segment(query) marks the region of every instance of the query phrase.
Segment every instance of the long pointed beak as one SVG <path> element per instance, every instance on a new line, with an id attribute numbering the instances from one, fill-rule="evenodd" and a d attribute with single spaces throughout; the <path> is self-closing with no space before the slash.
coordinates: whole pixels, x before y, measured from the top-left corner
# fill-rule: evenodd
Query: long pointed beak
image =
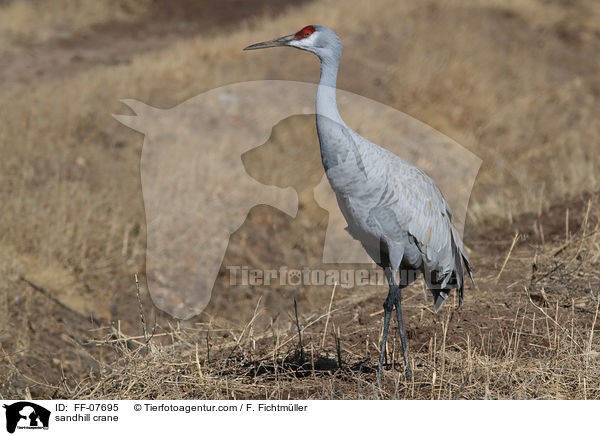
<path id="1" fill-rule="evenodd" d="M 272 40 L 258 43 L 247 46 L 242 50 L 252 50 L 289 45 L 289 41 L 290 42 L 295 39 L 295 34 L 285 36 Z"/>

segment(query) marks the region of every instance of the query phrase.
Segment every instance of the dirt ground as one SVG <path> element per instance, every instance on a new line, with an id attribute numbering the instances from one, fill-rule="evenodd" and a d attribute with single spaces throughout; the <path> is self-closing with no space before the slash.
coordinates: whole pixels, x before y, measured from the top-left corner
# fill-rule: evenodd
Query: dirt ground
<path id="1" fill-rule="evenodd" d="M 600 204 L 598 179 L 600 130 L 593 119 L 600 104 L 598 9 L 594 2 L 523 1 L 461 2 L 458 8 L 439 2 L 395 6 L 382 2 L 356 26 L 343 19 L 352 7 L 307 2 L 231 1 L 188 1 L 106 2 L 111 11 L 86 12 L 68 0 L 61 0 L 72 21 L 60 21 L 60 13 L 43 4 L 0 5 L 4 17 L 39 17 L 36 32 L 0 27 L 0 97 L 3 101 L 0 139 L 3 216 L 0 243 L 0 398 L 213 398 L 526 399 L 537 398 L 600 399 L 600 347 L 597 318 L 600 295 Z M 255 207 L 231 240 L 209 305 L 203 314 L 182 322 L 154 308 L 145 287 L 145 223 L 139 171 L 142 137 L 109 120 L 110 114 L 123 110 L 117 99 L 133 96 L 159 107 L 169 107 L 214 86 L 240 80 L 271 78 L 316 81 L 317 66 L 287 53 L 266 62 L 267 56 L 240 61 L 238 50 L 246 44 L 288 33 L 317 18 L 341 31 L 346 49 L 339 86 L 401 109 L 464 144 L 485 161 L 473 191 L 464 239 L 474 269 L 476 288 L 468 284 L 462 308 L 453 300 L 435 315 L 420 282 L 405 290 L 404 309 L 414 380 L 405 380 L 395 327 L 390 336 L 388 367 L 381 386 L 375 380 L 385 288 L 300 287 L 228 287 L 226 265 L 268 267 L 316 265 L 323 245 L 324 211 L 299 189 L 301 218 L 295 220 L 268 206 Z M 314 134 L 310 121 L 294 132 L 301 138 Z M 297 138 L 281 140 L 289 152 Z M 260 159 L 246 167 L 265 171 Z M 394 33 L 398 16 L 407 24 Z"/>

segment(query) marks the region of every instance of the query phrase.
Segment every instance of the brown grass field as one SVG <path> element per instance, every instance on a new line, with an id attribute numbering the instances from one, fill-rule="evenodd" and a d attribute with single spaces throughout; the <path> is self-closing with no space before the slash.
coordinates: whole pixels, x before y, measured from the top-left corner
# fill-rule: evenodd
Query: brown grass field
<path id="1" fill-rule="evenodd" d="M 0 3 L 0 203 L 0 398 L 51 399 L 600 399 L 600 147 L 600 4 L 593 0 L 493 0 L 419 1 L 372 0 L 368 9 L 358 0 L 307 2 L 225 1 L 44 0 Z M 293 220 L 268 206 L 256 206 L 230 241 L 210 303 L 203 314 L 182 322 L 155 308 L 145 286 L 146 222 L 139 170 L 143 136 L 116 122 L 110 114 L 129 112 L 118 100 L 131 97 L 158 108 L 170 108 L 203 92 L 227 84 L 263 78 L 318 82 L 317 60 L 296 50 L 241 52 L 246 45 L 290 33 L 311 22 L 334 28 L 345 44 L 338 87 L 383 103 L 426 123 L 461 144 L 483 160 L 469 203 L 464 239 L 474 270 L 477 287 L 467 286 L 464 306 L 451 301 L 435 315 L 419 281 L 405 290 L 404 309 L 414 379 L 405 379 L 395 326 L 390 336 L 387 370 L 380 385 L 375 376 L 382 321 L 383 286 L 353 288 L 266 286 L 228 287 L 225 265 L 267 267 L 313 265 L 321 259 L 323 212 L 303 190 L 313 187 L 297 181 L 302 219 Z M 303 119 L 292 125 L 282 124 L 276 140 L 285 157 L 317 156 L 312 120 Z M 255 177 L 285 177 L 285 162 L 259 154 L 247 157 L 244 162 Z M 309 136 L 303 153 L 296 147 Z M 257 100 L 257 110 L 270 103 Z"/>

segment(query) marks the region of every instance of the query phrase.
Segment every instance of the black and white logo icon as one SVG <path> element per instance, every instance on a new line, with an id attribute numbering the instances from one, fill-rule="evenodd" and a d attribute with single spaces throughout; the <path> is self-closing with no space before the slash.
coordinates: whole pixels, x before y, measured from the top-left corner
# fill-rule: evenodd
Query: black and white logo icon
<path id="1" fill-rule="evenodd" d="M 9 433 L 14 433 L 16 429 L 48 429 L 50 416 L 51 412 L 45 408 L 34 403 L 25 401 L 21 401 L 8 405 L 4 405 L 6 416 L 6 428 Z"/>

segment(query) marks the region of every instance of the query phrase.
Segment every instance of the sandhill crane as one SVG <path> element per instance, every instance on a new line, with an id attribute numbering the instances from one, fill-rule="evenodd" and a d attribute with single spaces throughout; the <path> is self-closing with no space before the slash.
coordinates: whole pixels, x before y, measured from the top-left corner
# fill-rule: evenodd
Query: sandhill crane
<path id="1" fill-rule="evenodd" d="M 463 300 L 464 268 L 472 279 L 471 268 L 460 237 L 453 223 L 449 205 L 438 187 L 423 171 L 394 154 L 360 136 L 346 125 L 339 114 L 336 101 L 336 80 L 343 46 L 339 38 L 330 28 L 318 25 L 310 25 L 293 34 L 248 46 L 243 50 L 250 50 L 281 46 L 288 46 L 314 53 L 321 60 L 321 72 L 316 98 L 316 123 L 323 167 L 348 225 L 347 231 L 360 242 L 371 258 L 383 269 L 389 285 L 389 292 L 384 304 L 384 324 L 378 370 L 378 380 L 380 379 L 386 354 L 386 344 L 392 311 L 395 306 L 407 378 L 412 379 L 401 307 L 401 290 L 416 278 L 415 272 L 422 273 L 433 297 L 434 308 L 436 313 L 446 300 L 451 289 L 457 289 L 460 305 Z M 400 275 L 400 281 L 396 283 L 398 271 L 410 273 Z"/>

